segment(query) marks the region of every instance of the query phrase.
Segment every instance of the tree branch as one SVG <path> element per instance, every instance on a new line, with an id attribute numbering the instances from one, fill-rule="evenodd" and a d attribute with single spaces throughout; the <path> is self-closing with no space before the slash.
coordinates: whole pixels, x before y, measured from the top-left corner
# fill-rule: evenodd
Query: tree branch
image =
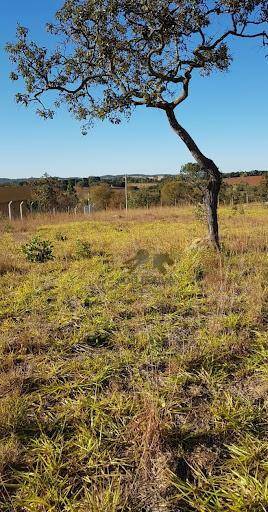
<path id="1" fill-rule="evenodd" d="M 175 115 L 174 110 L 171 106 L 167 106 L 165 110 L 170 126 L 185 144 L 198 164 L 209 174 L 211 178 L 220 181 L 221 179 L 221 174 L 219 170 L 212 160 L 206 157 L 201 151 L 195 142 L 190 135 L 179 123 Z"/>

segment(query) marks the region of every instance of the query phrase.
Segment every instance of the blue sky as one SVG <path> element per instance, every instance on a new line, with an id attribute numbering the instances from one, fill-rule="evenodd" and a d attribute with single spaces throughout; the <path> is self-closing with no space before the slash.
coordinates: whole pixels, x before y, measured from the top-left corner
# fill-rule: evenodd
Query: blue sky
<path id="1" fill-rule="evenodd" d="M 1 4 L 0 35 L 0 110 L 1 114 L 0 133 L 1 148 L 0 177 L 20 177 L 41 176 L 44 172 L 59 176 L 81 176 L 128 173 L 177 173 L 182 164 L 192 160 L 188 151 L 171 130 L 162 112 L 143 108 L 137 109 L 130 121 L 114 127 L 107 122 L 99 123 L 85 137 L 81 133 L 79 123 L 72 119 L 66 111 L 60 110 L 53 121 L 43 121 L 36 116 L 33 110 L 16 105 L 14 98 L 18 85 L 10 82 L 8 78 L 10 66 L 3 48 L 6 42 L 14 39 L 17 22 L 29 27 L 34 37 L 41 40 L 44 36 L 44 23 L 51 20 L 56 9 L 61 5 L 63 0 L 15 0 Z M 196 140 L 203 152 L 214 160 L 223 172 L 241 170 L 268 169 L 267 123 L 268 117 L 268 60 L 263 49 L 251 41 L 240 41 L 235 47 L 235 60 L 227 74 L 215 74 L 209 78 L 195 77 L 192 83 L 190 99 L 177 112 L 179 120 Z"/>

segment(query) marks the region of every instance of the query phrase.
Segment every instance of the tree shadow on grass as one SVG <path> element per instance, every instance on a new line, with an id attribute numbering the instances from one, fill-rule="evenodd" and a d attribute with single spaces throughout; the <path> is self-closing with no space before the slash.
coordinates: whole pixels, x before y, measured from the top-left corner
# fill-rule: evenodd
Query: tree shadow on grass
<path id="1" fill-rule="evenodd" d="M 139 267 L 148 263 L 152 263 L 152 267 L 160 272 L 160 273 L 165 274 L 168 272 L 166 266 L 171 266 L 175 263 L 168 253 L 157 253 L 150 256 L 150 253 L 146 250 L 140 248 L 134 256 L 134 257 L 126 261 L 126 264 L 130 271 L 134 271 Z"/>

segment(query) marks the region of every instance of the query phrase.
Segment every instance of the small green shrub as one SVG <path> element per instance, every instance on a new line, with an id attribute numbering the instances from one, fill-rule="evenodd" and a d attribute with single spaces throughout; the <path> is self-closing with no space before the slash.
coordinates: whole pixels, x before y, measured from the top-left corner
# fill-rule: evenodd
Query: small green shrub
<path id="1" fill-rule="evenodd" d="M 32 238 L 32 239 L 29 243 L 22 246 L 22 250 L 26 257 L 28 261 L 33 262 L 43 263 L 50 260 L 54 259 L 53 252 L 53 246 L 48 240 L 44 240 L 37 236 Z"/>
<path id="2" fill-rule="evenodd" d="M 61 232 L 57 232 L 55 235 L 55 239 L 58 241 L 65 241 L 67 240 L 67 236 L 63 233 Z"/>
<path id="3" fill-rule="evenodd" d="M 81 240 L 77 240 L 76 255 L 80 258 L 88 258 L 92 255 L 92 251 L 90 243 L 86 241 Z"/>
<path id="4" fill-rule="evenodd" d="M 195 269 L 194 274 L 195 272 L 195 277 L 196 281 L 202 281 L 204 279 L 205 273 L 204 268 L 200 265 L 198 265 Z"/>

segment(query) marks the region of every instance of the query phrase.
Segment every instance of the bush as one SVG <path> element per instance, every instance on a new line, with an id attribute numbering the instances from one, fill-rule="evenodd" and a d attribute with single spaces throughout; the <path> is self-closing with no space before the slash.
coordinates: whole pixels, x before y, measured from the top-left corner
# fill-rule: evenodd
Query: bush
<path id="1" fill-rule="evenodd" d="M 92 254 L 91 246 L 89 242 L 81 240 L 78 240 L 77 243 L 76 253 L 78 257 L 83 258 L 87 258 L 91 256 Z"/>
<path id="2" fill-rule="evenodd" d="M 22 247 L 22 250 L 26 256 L 28 261 L 33 262 L 43 263 L 50 260 L 54 259 L 53 252 L 53 247 L 51 243 L 47 240 L 43 240 L 38 236 L 36 236 L 27 244 Z"/>

